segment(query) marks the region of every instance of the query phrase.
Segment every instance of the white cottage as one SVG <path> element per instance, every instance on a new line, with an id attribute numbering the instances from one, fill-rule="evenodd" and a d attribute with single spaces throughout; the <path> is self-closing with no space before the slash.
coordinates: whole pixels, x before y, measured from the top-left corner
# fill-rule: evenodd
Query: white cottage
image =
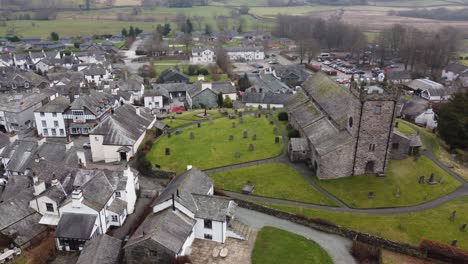
<path id="1" fill-rule="evenodd" d="M 147 108 L 140 108 L 129 105 L 124 105 L 115 110 L 113 115 L 106 119 L 94 128 L 90 133 L 90 137 L 92 160 L 95 162 L 103 161 L 107 163 L 114 162 L 118 162 L 122 160 L 127 161 L 135 155 L 146 134 L 147 130 L 152 128 L 156 119 Z"/>

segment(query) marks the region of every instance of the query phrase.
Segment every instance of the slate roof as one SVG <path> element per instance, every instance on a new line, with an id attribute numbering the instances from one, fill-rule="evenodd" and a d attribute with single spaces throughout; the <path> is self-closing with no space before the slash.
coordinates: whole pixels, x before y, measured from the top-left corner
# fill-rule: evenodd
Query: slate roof
<path id="1" fill-rule="evenodd" d="M 227 217 L 233 217 L 234 213 L 235 206 L 231 199 L 224 197 L 207 195 L 193 194 L 193 197 L 197 205 L 198 209 L 195 214 L 196 218 L 206 219 L 210 219 L 210 220 L 223 222 L 227 220 Z"/>
<path id="2" fill-rule="evenodd" d="M 91 65 L 82 70 L 83 74 L 88 76 L 95 75 L 105 75 L 107 72 L 105 68 L 101 65 L 99 64 L 91 64 Z"/>
<path id="3" fill-rule="evenodd" d="M 122 241 L 118 239 L 105 234 L 103 234 L 90 240 L 86 242 L 76 264 L 118 264 L 119 260 L 120 252 L 122 244 Z"/>
<path id="4" fill-rule="evenodd" d="M 63 213 L 60 218 L 56 231 L 56 238 L 66 238 L 86 240 L 90 238 L 96 221 L 97 215 L 68 213 Z"/>
<path id="5" fill-rule="evenodd" d="M 155 84 L 153 84 L 153 89 L 149 90 L 145 90 L 144 93 L 145 96 L 162 96 L 168 98 L 170 98 L 169 92 L 166 88 L 162 87 L 165 85 Z"/>
<path id="6" fill-rule="evenodd" d="M 425 100 L 419 97 L 413 97 L 412 99 L 406 102 L 403 106 L 401 111 L 401 115 L 405 117 L 405 119 L 409 119 L 411 120 L 415 118 L 420 114 L 424 112 L 428 107 L 429 105 L 428 101 Z"/>
<path id="7" fill-rule="evenodd" d="M 194 87 L 197 84 L 178 83 L 168 83 L 164 84 L 152 84 L 154 90 L 160 89 L 164 89 L 168 92 L 170 93 L 181 92 L 186 92 Z"/>
<path id="8" fill-rule="evenodd" d="M 96 116 L 98 116 L 105 111 L 106 111 L 113 105 L 114 101 L 113 97 L 109 94 L 92 91 L 90 95 L 81 95 L 73 101 L 70 107 L 71 110 L 82 110 L 87 109 Z"/>
<path id="9" fill-rule="evenodd" d="M 352 138 L 348 131 L 344 130 L 339 131 L 327 118 L 322 118 L 305 128 L 304 127 L 305 133 L 317 152 L 321 155 L 327 154 L 338 147 L 347 143 L 352 142 Z"/>
<path id="10" fill-rule="evenodd" d="M 143 82 L 140 82 L 140 81 L 133 78 L 129 78 L 126 80 L 120 79 L 120 80 L 108 82 L 111 89 L 115 89 L 117 88 L 124 91 L 131 91 L 138 92 L 142 90 L 142 88 Z"/>
<path id="11" fill-rule="evenodd" d="M 16 172 L 24 172 L 29 165 L 37 151 L 38 143 L 34 141 L 21 140 L 17 140 L 5 148 L 0 155 L 1 157 L 11 159 L 6 166 L 5 169 Z"/>
<path id="12" fill-rule="evenodd" d="M 423 146 L 423 145 L 419 136 L 420 135 L 414 134 L 411 134 L 407 135 L 407 136 L 410 141 L 410 146 L 413 147 L 419 147 Z"/>
<path id="13" fill-rule="evenodd" d="M 154 241 L 163 247 L 173 252 L 174 255 L 180 252 L 186 240 L 190 235 L 195 224 L 195 220 L 189 218 L 180 212 L 169 209 L 164 210 L 164 211 L 148 216 L 145 220 L 135 232 L 123 248 L 127 248 L 150 239 Z"/>
<path id="14" fill-rule="evenodd" d="M 157 205 L 166 201 L 172 198 L 173 193 L 175 197 L 175 200 L 193 212 L 196 212 L 197 208 L 193 198 L 192 194 L 197 194 L 206 195 L 209 191 L 213 184 L 212 179 L 208 177 L 205 173 L 195 168 L 193 168 L 175 177 L 169 184 L 156 200 L 153 206 Z M 179 193 L 179 196 L 177 196 L 177 189 Z"/>
<path id="15" fill-rule="evenodd" d="M 225 94 L 229 94 L 236 93 L 237 91 L 234 85 L 229 81 L 221 81 L 217 82 L 212 82 L 211 85 L 212 86 L 211 88 L 214 92 L 218 94 L 220 93 Z"/>
<path id="16" fill-rule="evenodd" d="M 290 95 L 289 94 L 285 94 L 263 93 L 253 93 L 249 92 L 251 93 L 244 93 L 242 97 L 242 101 L 243 103 L 274 104 L 279 104 L 283 105 L 287 102 Z"/>
<path id="17" fill-rule="evenodd" d="M 264 49 L 263 47 L 255 46 L 251 46 L 245 47 L 239 46 L 237 47 L 223 47 L 226 51 L 227 52 L 259 52 L 264 51 Z"/>
<path id="18" fill-rule="evenodd" d="M 200 46 L 192 48 L 192 53 L 199 53 L 203 52 L 207 50 L 213 51 L 214 53 L 214 49 L 210 47 L 205 47 Z"/>
<path id="19" fill-rule="evenodd" d="M 290 143 L 292 151 L 297 152 L 304 152 L 302 151 L 309 152 L 310 150 L 310 148 L 308 142 L 306 138 L 291 138 L 290 141 Z"/>
<path id="20" fill-rule="evenodd" d="M 0 231 L 34 213 L 35 211 L 29 207 L 29 201 L 33 198 L 32 191 L 29 196 L 18 196 L 17 198 L 0 203 Z"/>
<path id="21" fill-rule="evenodd" d="M 254 91 L 259 93 L 261 88 L 263 93 L 268 93 L 266 92 L 277 93 L 292 93 L 292 91 L 287 85 L 280 81 L 271 74 L 266 74 L 262 72 L 260 75 L 248 75 L 249 80 L 253 86 L 247 89 L 248 92 Z"/>
<path id="22" fill-rule="evenodd" d="M 2 132 L 0 132 L 0 149 L 4 148 L 5 147 L 10 144 L 9 136 L 6 134 Z"/>
<path id="23" fill-rule="evenodd" d="M 7 94 L 0 94 L 0 111 L 19 113 L 35 105 L 40 104 L 44 100 L 50 97 L 56 93 L 56 91 L 49 89 L 44 89 L 39 93 L 29 93 Z"/>
<path id="24" fill-rule="evenodd" d="M 133 146 L 136 142 L 146 130 L 151 123 L 156 119 L 147 108 L 139 108 L 140 112 L 140 116 L 136 112 L 136 107 L 126 104 L 115 110 L 114 114 L 96 126 L 90 133 L 94 135 L 104 135 L 103 145 Z"/>
<path id="25" fill-rule="evenodd" d="M 94 171 L 95 175 L 87 182 L 80 188 L 82 190 L 83 198 L 84 198 L 83 203 L 88 206 L 98 211 L 99 211 L 105 206 L 109 199 L 114 193 L 112 186 L 103 172 L 98 171 Z"/>
<path id="26" fill-rule="evenodd" d="M 10 237 L 16 245 L 22 246 L 24 245 L 38 235 L 46 231 L 47 227 L 38 223 L 42 216 L 38 213 L 34 213 L 27 216 L 18 221 L 4 229 L 0 232 L 5 236 Z"/>
<path id="27" fill-rule="evenodd" d="M 117 198 L 115 199 L 114 199 L 110 206 L 108 210 L 111 212 L 113 212 L 120 215 L 127 209 L 127 202 L 122 200 L 118 198 Z"/>
<path id="28" fill-rule="evenodd" d="M 325 116 L 322 113 L 311 101 L 307 101 L 307 102 L 298 106 L 293 110 L 289 113 L 302 129 L 323 117 Z"/>
<path id="29" fill-rule="evenodd" d="M 187 82 L 189 81 L 189 76 L 174 69 L 167 69 L 163 71 L 162 71 L 159 76 L 159 80 L 161 83 L 178 82 L 182 82 L 180 81 Z"/>
<path id="30" fill-rule="evenodd" d="M 302 83 L 303 82 L 308 78 L 310 74 L 305 70 L 305 66 L 303 65 L 288 65 L 286 66 L 282 65 L 278 65 L 273 67 L 277 77 L 279 77 L 283 80 L 287 78 L 293 78 L 298 82 Z"/>
<path id="31" fill-rule="evenodd" d="M 63 113 L 70 105 L 70 99 L 66 97 L 60 96 L 39 108 L 34 111 L 35 112 L 58 113 Z"/>
<path id="32" fill-rule="evenodd" d="M 452 72 L 456 74 L 459 74 L 468 70 L 468 66 L 467 66 L 460 64 L 454 63 L 452 63 L 448 65 L 443 69 L 448 72 Z"/>

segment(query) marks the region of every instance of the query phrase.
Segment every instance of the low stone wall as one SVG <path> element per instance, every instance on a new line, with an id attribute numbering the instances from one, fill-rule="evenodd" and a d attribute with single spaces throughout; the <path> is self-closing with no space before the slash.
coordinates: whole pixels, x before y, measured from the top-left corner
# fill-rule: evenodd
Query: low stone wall
<path id="1" fill-rule="evenodd" d="M 426 258 L 425 254 L 415 247 L 408 244 L 391 241 L 380 237 L 338 226 L 326 220 L 320 219 L 313 219 L 280 211 L 242 200 L 236 200 L 236 202 L 240 207 L 252 210 L 286 220 L 294 223 L 312 228 L 328 233 L 334 234 L 364 243 L 396 252 L 420 258 Z"/>

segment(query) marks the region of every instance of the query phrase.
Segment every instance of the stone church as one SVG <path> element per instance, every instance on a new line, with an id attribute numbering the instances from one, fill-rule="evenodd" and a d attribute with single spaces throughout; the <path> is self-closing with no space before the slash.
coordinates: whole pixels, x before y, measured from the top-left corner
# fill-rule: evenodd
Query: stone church
<path id="1" fill-rule="evenodd" d="M 399 89 L 390 85 L 372 85 L 360 86 L 354 82 L 350 86 L 350 88 L 342 86 L 323 74 L 317 73 L 310 77 L 303 85 L 303 89 L 289 99 L 286 108 L 289 118 L 290 126 L 299 131 L 301 138 L 292 138 L 288 147 L 289 156 L 292 161 L 306 161 L 319 179 L 331 179 L 355 175 L 370 174 L 385 174 L 392 146 L 391 142 L 392 138 L 397 103 L 399 96 Z"/>

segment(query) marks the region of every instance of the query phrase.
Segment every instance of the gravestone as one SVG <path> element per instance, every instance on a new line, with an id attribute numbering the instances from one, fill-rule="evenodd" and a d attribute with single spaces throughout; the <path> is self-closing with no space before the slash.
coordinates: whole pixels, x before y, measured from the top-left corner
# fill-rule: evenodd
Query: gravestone
<path id="1" fill-rule="evenodd" d="M 455 219 L 456 215 L 456 211 L 453 211 L 450 215 L 449 221 L 450 220 L 452 223 Z"/>
<path id="2" fill-rule="evenodd" d="M 192 132 L 190 132 L 190 138 L 191 140 L 195 139 L 194 133 Z"/>
<path id="3" fill-rule="evenodd" d="M 253 151 L 254 149 L 254 145 L 253 144 L 249 144 L 249 151 Z"/>
<path id="4" fill-rule="evenodd" d="M 369 192 L 368 195 L 368 199 L 373 199 L 375 195 L 374 196 L 374 192 Z"/>
<path id="5" fill-rule="evenodd" d="M 252 138 L 253 141 L 254 139 L 254 142 L 257 138 L 256 134 L 254 134 Z"/>
<path id="6" fill-rule="evenodd" d="M 182 133 L 180 129 L 177 129 L 176 131 L 176 135 L 178 135 Z"/>
<path id="7" fill-rule="evenodd" d="M 400 189 L 398 188 L 395 194 L 395 197 L 399 198 L 401 196 Z"/>
<path id="8" fill-rule="evenodd" d="M 235 156 L 236 158 L 240 158 L 240 154 L 241 156 L 240 151 L 236 151 Z"/>
<path id="9" fill-rule="evenodd" d="M 243 138 L 247 138 L 248 136 L 248 131 L 244 131 L 243 134 Z"/>
<path id="10" fill-rule="evenodd" d="M 239 123 L 242 124 L 244 123 L 243 117 L 239 117 Z"/>
<path id="11" fill-rule="evenodd" d="M 172 132 L 168 132 L 168 138 L 171 138 L 172 134 Z"/>
<path id="12" fill-rule="evenodd" d="M 230 135 L 229 138 L 230 141 L 233 141 L 234 140 L 234 136 L 232 135 Z"/>
<path id="13" fill-rule="evenodd" d="M 243 117 L 243 113 L 242 112 L 238 112 L 239 119 L 241 117 Z"/>
<path id="14" fill-rule="evenodd" d="M 278 129 L 276 126 L 273 130 L 274 135 L 275 134 L 278 134 Z"/>
<path id="15" fill-rule="evenodd" d="M 272 120 L 270 120 L 270 125 L 274 125 L 274 121 Z"/>
<path id="16" fill-rule="evenodd" d="M 432 185 L 438 183 L 435 181 L 435 177 L 434 173 L 431 173 L 430 177 L 427 181 L 428 184 Z"/>
<path id="17" fill-rule="evenodd" d="M 262 115 L 260 112 L 256 114 L 259 115 L 256 117 L 260 118 Z"/>
<path id="18" fill-rule="evenodd" d="M 464 224 L 460 227 L 460 231 L 465 232 L 467 224 L 466 223 Z"/>
<path id="19" fill-rule="evenodd" d="M 197 124 L 198 129 L 199 128 L 201 127 L 201 123 L 199 121 Z"/>
<path id="20" fill-rule="evenodd" d="M 234 122 L 232 122 L 232 128 L 236 128 L 236 123 Z"/>
<path id="21" fill-rule="evenodd" d="M 168 156 L 170 155 L 170 148 L 166 148 L 165 151 L 165 155 Z"/>
<path id="22" fill-rule="evenodd" d="M 420 176 L 419 180 L 419 184 L 424 184 L 425 180 L 425 176 Z"/>
<path id="23" fill-rule="evenodd" d="M 457 240 L 453 240 L 451 243 L 452 248 L 453 247 L 457 247 Z"/>
<path id="24" fill-rule="evenodd" d="M 279 144 L 280 140 L 280 138 L 279 137 L 275 137 L 275 144 Z"/>
<path id="25" fill-rule="evenodd" d="M 155 167 L 159 169 L 162 167 L 158 164 L 155 164 Z"/>
<path id="26" fill-rule="evenodd" d="M 246 182 L 242 188 L 242 193 L 245 194 L 252 194 L 254 190 L 254 185 L 250 180 Z"/>

